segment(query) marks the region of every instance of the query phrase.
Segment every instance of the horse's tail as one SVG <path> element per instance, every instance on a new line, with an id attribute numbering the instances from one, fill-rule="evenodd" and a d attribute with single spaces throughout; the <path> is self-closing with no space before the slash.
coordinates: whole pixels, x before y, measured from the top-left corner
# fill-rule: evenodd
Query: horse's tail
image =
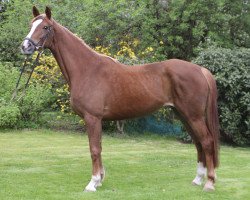
<path id="1" fill-rule="evenodd" d="M 206 123 L 208 128 L 209 134 L 211 134 L 212 137 L 214 141 L 214 152 L 213 157 L 214 167 L 218 167 L 219 165 L 219 134 L 220 136 L 219 127 L 218 109 L 217 106 L 217 89 L 216 82 L 212 74 L 207 69 L 203 68 L 202 67 L 202 72 L 204 75 L 207 81 L 209 87 L 209 91 L 206 109 Z"/>

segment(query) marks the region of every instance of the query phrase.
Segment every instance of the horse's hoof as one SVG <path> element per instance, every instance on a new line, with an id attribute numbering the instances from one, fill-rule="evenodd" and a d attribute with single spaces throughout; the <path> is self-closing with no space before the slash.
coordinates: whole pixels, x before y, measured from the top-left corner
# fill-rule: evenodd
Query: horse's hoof
<path id="1" fill-rule="evenodd" d="M 97 176 L 92 175 L 92 177 L 88 185 L 86 186 L 84 191 L 89 192 L 95 192 L 97 187 L 100 186 L 101 186 L 101 176 L 99 175 L 95 175 Z"/>
<path id="2" fill-rule="evenodd" d="M 214 184 L 212 181 L 208 180 L 205 185 L 203 189 L 203 191 L 207 192 L 211 192 L 215 191 Z"/>
<path id="3" fill-rule="evenodd" d="M 192 185 L 196 186 L 200 186 L 201 185 L 203 181 L 203 177 L 196 176 L 194 180 L 192 181 Z"/>
<path id="4" fill-rule="evenodd" d="M 201 186 L 201 182 L 196 182 L 194 179 L 192 182 L 193 187 L 194 186 Z"/>
<path id="5" fill-rule="evenodd" d="M 86 187 L 84 191 L 85 192 L 96 192 L 96 188 L 95 187 L 91 188 L 90 187 Z"/>
<path id="6" fill-rule="evenodd" d="M 205 192 L 214 192 L 215 190 L 216 189 L 212 186 L 213 187 L 204 187 L 203 190 Z"/>

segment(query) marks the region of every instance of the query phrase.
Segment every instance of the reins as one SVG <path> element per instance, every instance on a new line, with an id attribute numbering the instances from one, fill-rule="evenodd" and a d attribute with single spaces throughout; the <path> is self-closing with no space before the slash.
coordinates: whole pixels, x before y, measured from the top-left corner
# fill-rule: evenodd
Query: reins
<path id="1" fill-rule="evenodd" d="M 25 38 L 25 40 L 29 40 L 35 47 L 37 51 L 38 50 L 39 51 L 34 62 L 33 63 L 31 69 L 31 71 L 23 89 L 21 96 L 15 101 L 18 101 L 23 98 L 23 97 L 28 86 L 30 80 L 35 68 L 37 67 L 39 63 L 39 59 L 42 54 L 43 54 L 44 50 L 44 46 L 46 41 L 48 37 L 51 32 L 51 26 L 50 26 L 47 33 L 36 43 L 30 38 Z M 26 56 L 24 63 L 21 70 L 20 74 L 16 83 L 16 86 L 12 95 L 10 102 L 14 101 L 17 97 L 18 89 L 21 79 L 22 76 L 24 72 L 27 65 L 27 63 L 29 56 Z M 39 45 L 39 44 L 43 39 L 42 45 Z M 42 50 L 39 50 L 40 49 Z"/>
<path id="2" fill-rule="evenodd" d="M 28 78 L 22 91 L 22 92 L 21 96 L 15 101 L 19 101 L 25 94 L 25 92 L 27 88 L 32 75 L 34 71 L 34 70 L 39 63 L 39 59 L 43 52 L 44 51 L 40 51 L 37 56 L 35 60 L 32 65 L 31 71 Z M 24 72 L 27 65 L 28 56 L 26 56 L 25 60 L 23 65 L 18 79 L 16 85 L 15 89 L 12 95 L 12 97 L 10 101 L 11 102 L 16 99 L 18 91 L 19 83 L 20 85 L 21 78 Z"/>

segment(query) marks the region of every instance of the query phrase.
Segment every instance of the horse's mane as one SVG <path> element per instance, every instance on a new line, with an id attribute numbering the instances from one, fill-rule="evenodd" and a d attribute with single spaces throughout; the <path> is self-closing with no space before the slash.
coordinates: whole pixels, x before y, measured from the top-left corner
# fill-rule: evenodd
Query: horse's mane
<path id="1" fill-rule="evenodd" d="M 54 20 L 58 26 L 59 25 L 64 30 L 75 38 L 85 47 L 90 51 L 95 54 L 99 56 L 101 56 L 109 59 L 116 63 L 120 63 L 119 62 L 118 60 L 104 54 L 102 54 L 96 51 L 92 48 L 81 38 L 76 34 L 75 34 L 72 32 L 67 28 L 63 26 L 59 23 L 58 23 Z"/>

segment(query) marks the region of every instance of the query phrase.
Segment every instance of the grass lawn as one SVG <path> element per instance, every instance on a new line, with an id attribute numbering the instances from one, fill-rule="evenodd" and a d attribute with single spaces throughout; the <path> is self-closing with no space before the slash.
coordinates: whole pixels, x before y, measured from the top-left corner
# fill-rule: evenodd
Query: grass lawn
<path id="1" fill-rule="evenodd" d="M 215 200 L 220 199 L 250 199 L 250 148 L 234 148 L 226 146 L 221 146 L 221 163 L 220 167 L 217 171 L 218 179 L 215 193 L 206 193 L 202 191 L 202 187 L 196 187 L 191 185 L 191 181 L 195 177 L 196 165 L 196 152 L 193 144 L 182 144 L 174 139 L 160 136 L 141 136 L 118 138 L 105 135 L 103 138 L 103 159 L 106 170 L 106 178 L 102 187 L 100 187 L 96 193 L 90 193 L 82 192 L 89 180 L 91 175 L 91 162 L 89 153 L 87 136 L 68 132 L 58 132 L 46 130 L 35 130 L 31 131 L 25 130 L 23 131 L 4 131 L 0 132 L 0 199 L 3 200 L 50 200 L 63 199 L 68 200 L 72 199 L 97 200 L 110 200 L 114 199 L 121 200 L 129 199 L 130 200 L 179 199 L 183 200 L 190 199 L 211 199 Z"/>

